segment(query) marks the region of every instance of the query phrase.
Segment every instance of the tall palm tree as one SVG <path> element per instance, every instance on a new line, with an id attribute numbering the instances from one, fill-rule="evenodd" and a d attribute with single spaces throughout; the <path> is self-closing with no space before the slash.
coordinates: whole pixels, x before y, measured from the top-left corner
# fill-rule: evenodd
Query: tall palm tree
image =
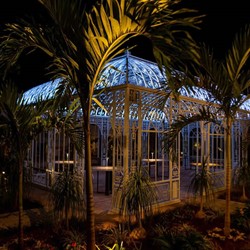
<path id="1" fill-rule="evenodd" d="M 57 89 L 55 99 L 53 99 L 53 105 L 47 113 L 46 128 L 55 128 L 67 136 L 77 152 L 79 157 L 83 157 L 83 151 L 84 139 L 81 125 L 77 117 L 77 113 L 79 110 L 79 98 L 72 99 L 73 90 L 66 83 L 66 86 L 60 84 Z M 74 169 L 70 169 L 66 163 L 65 170 L 62 172 L 52 180 L 52 188 L 50 198 L 54 208 L 54 212 L 59 220 L 65 219 L 66 225 L 66 229 L 69 230 L 69 218 L 80 214 L 81 218 L 85 218 L 85 213 L 83 206 L 85 207 L 85 201 L 84 199 L 82 182 L 78 175 L 77 177 Z"/>
<path id="2" fill-rule="evenodd" d="M 95 249 L 94 212 L 93 189 L 91 163 L 90 132 L 90 114 L 92 98 L 95 87 L 107 62 L 125 50 L 128 40 L 137 36 L 144 36 L 151 40 L 154 53 L 160 66 L 167 66 L 165 72 L 170 74 L 169 67 L 174 63 L 184 67 L 185 65 L 181 59 L 187 60 L 190 56 L 196 57 L 193 40 L 189 33 L 190 29 L 196 27 L 201 18 L 189 10 L 178 6 L 180 0 L 167 1 L 163 0 L 136 1 L 132 0 L 113 0 L 99 1 L 89 9 L 84 8 L 86 2 L 79 0 L 74 1 L 68 0 L 40 0 L 41 5 L 46 8 L 49 16 L 48 22 L 41 23 L 21 20 L 18 24 L 8 24 L 7 36 L 1 45 L 1 64 L 8 70 L 21 54 L 37 49 L 44 51 L 52 59 L 48 72 L 51 78 L 58 78 L 67 79 L 75 88 L 80 100 L 83 116 L 83 128 L 85 140 L 86 197 L 87 207 L 87 220 L 88 228 L 87 243 L 88 249 Z"/>
<path id="3" fill-rule="evenodd" d="M 216 60 L 213 55 L 208 49 L 201 49 L 201 68 L 205 71 L 199 74 L 202 86 L 211 93 L 213 100 L 220 105 L 220 109 L 223 113 L 225 119 L 223 124 L 225 131 L 226 138 L 225 145 L 226 149 L 225 154 L 226 190 L 226 199 L 225 212 L 224 233 L 226 237 L 230 234 L 230 204 L 231 182 L 232 160 L 231 134 L 233 122 L 235 121 L 237 114 L 244 103 L 250 99 L 250 95 L 246 94 L 250 86 L 250 71 L 247 63 L 250 55 L 250 26 L 248 25 L 236 35 L 231 47 L 228 51 L 223 61 Z"/>
<path id="4" fill-rule="evenodd" d="M 47 105 L 38 101 L 37 102 L 36 106 L 28 105 L 23 98 L 21 94 L 18 93 L 17 87 L 9 83 L 2 86 L 0 90 L 0 127 L 6 130 L 9 137 L 10 143 L 14 148 L 16 155 L 18 167 L 19 175 L 18 199 L 19 207 L 19 248 L 23 249 L 23 206 L 23 177 L 24 161 L 27 155 L 29 146 L 31 142 L 35 135 L 41 131 L 40 129 L 42 128 L 38 123 L 40 115 L 47 109 Z"/>
<path id="5" fill-rule="evenodd" d="M 11 145 L 12 141 L 9 140 L 9 133 L 4 128 L 0 128 L 1 141 L 0 142 L 0 171 L 2 179 L 1 187 L 5 187 L 0 191 L 1 193 L 1 198 L 0 205 L 2 209 L 11 208 L 18 209 L 18 195 L 16 191 L 17 189 L 18 191 L 18 170 L 16 162 L 16 157 L 15 153 L 16 151 L 12 144 Z"/>
<path id="6" fill-rule="evenodd" d="M 223 61 L 215 58 L 211 50 L 205 46 L 201 46 L 199 66 L 197 68 L 197 74 L 199 81 L 194 84 L 204 89 L 209 93 L 209 101 L 219 106 L 216 114 L 211 106 L 204 107 L 199 110 L 199 112 L 191 117 L 179 116 L 177 121 L 174 122 L 168 133 L 168 141 L 172 143 L 178 132 L 186 125 L 196 121 L 206 121 L 220 124 L 224 127 L 225 133 L 225 164 L 226 182 L 225 186 L 226 190 L 225 218 L 224 227 L 224 233 L 227 237 L 230 233 L 230 201 L 231 181 L 232 159 L 231 136 L 232 126 L 243 104 L 247 102 L 250 98 L 250 96 L 247 91 L 250 86 L 250 72 L 248 63 L 250 52 L 250 26 L 245 26 L 234 38 L 231 49 L 229 49 Z M 220 113 L 224 115 L 224 121 L 216 116 Z"/>

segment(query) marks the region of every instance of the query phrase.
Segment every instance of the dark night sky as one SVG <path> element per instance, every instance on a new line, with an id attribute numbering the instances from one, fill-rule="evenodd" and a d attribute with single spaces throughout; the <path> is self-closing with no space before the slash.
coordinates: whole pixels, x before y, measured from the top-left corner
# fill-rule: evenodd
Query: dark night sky
<path id="1" fill-rule="evenodd" d="M 183 4 L 188 7 L 199 10 L 199 13 L 208 15 L 203 19 L 203 23 L 201 26 L 201 30 L 194 34 L 195 38 L 200 42 L 205 42 L 214 49 L 215 54 L 219 57 L 223 57 L 226 51 L 230 46 L 234 36 L 246 23 L 250 23 L 250 7 L 248 7 L 248 1 L 244 0 L 231 1 L 219 0 L 183 0 Z M 43 54 L 36 53 L 23 60 L 22 61 L 18 75 L 19 83 L 21 89 L 26 89 L 45 81 L 44 75 L 45 62 Z M 15 18 L 22 17 L 27 14 L 34 14 L 39 10 L 38 5 L 35 0 L 27 0 L 23 1 L 19 0 L 9 0 L 4 2 L 4 6 L 1 6 L 0 11 L 0 29 L 3 29 L 3 24 L 15 20 Z M 144 53 L 146 49 L 137 49 L 137 56 L 143 57 L 148 60 L 150 56 Z"/>

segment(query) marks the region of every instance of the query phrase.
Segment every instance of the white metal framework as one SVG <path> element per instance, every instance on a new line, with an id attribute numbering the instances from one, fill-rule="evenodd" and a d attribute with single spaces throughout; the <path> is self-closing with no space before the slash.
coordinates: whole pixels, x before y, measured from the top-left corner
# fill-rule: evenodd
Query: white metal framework
<path id="1" fill-rule="evenodd" d="M 191 94 L 182 89 L 180 101 L 176 102 L 171 95 L 166 101 L 166 94 L 161 88 L 167 84 L 167 80 L 156 64 L 136 57 L 127 52 L 113 60 L 106 65 L 97 88 L 105 90 L 97 97 L 106 110 L 96 106 L 91 112 L 91 141 L 93 170 L 106 166 L 113 173 L 112 184 L 113 206 L 116 206 L 117 195 L 119 195 L 118 188 L 123 177 L 128 176 L 131 171 L 139 166 L 146 168 L 157 191 L 159 203 L 167 203 L 180 201 L 181 195 L 181 185 L 187 172 L 198 168 L 203 156 L 207 155 L 214 177 L 214 184 L 216 188 L 224 188 L 224 141 L 223 116 L 221 116 L 221 126 L 210 123 L 199 122 L 188 125 L 180 133 L 172 150 L 165 149 L 164 134 L 169 126 L 179 114 L 190 115 L 198 111 L 198 108 L 207 105 L 213 106 L 215 112 L 219 113 L 217 106 L 208 102 L 208 94 L 203 90 L 199 89 Z M 49 187 L 51 183 L 51 176 L 63 170 L 65 166 L 70 167 L 75 173 L 83 178 L 84 174 L 83 159 L 79 158 L 72 144 L 62 131 L 53 130 L 42 133 L 33 143 L 27 160 L 32 174 L 33 182 Z M 249 129 L 249 104 L 242 107 L 242 111 L 238 113 L 238 121 L 234 124 L 232 133 L 233 143 L 233 167 L 238 166 L 242 157 L 242 138 L 250 134 Z M 36 98 L 52 98 L 61 80 L 45 83 L 26 92 L 25 97 L 30 103 L 35 102 Z"/>

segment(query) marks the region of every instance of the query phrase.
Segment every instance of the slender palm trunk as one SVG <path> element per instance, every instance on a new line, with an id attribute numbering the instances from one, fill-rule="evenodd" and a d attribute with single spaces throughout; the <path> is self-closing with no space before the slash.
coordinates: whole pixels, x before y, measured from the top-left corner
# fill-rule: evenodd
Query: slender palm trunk
<path id="1" fill-rule="evenodd" d="M 230 223 L 231 225 L 230 213 L 231 187 L 231 143 L 231 127 L 232 122 L 230 117 L 228 117 L 226 123 L 227 121 L 226 128 L 226 169 L 225 167 L 226 175 L 226 179 L 225 177 L 226 185 L 225 184 L 226 192 L 226 198 L 225 211 L 224 230 L 224 234 L 225 236 L 229 236 L 230 232 Z"/>
<path id="2" fill-rule="evenodd" d="M 65 217 L 66 225 L 66 229 L 69 230 L 69 218 L 68 214 L 69 210 L 69 202 L 68 197 L 69 199 L 69 181 L 68 179 L 69 177 L 67 173 L 66 183 L 67 181 L 67 188 L 66 186 L 67 195 L 65 201 Z M 68 169 L 67 170 L 68 172 Z"/>
<path id="3" fill-rule="evenodd" d="M 143 212 L 141 207 L 139 207 L 138 214 L 137 218 L 138 217 L 139 226 L 141 229 L 142 225 L 142 220 L 141 216 Z"/>
<path id="4" fill-rule="evenodd" d="M 23 221 L 23 158 L 21 153 L 19 153 L 19 230 L 18 245 L 20 250 L 24 249 L 24 242 Z"/>
<path id="5" fill-rule="evenodd" d="M 69 224 L 68 211 L 68 203 L 66 200 L 65 213 L 65 217 L 66 225 L 66 229 L 69 230 Z"/>
<path id="6" fill-rule="evenodd" d="M 200 195 L 200 211 L 203 212 L 204 201 L 203 198 L 203 190 L 202 193 Z"/>
<path id="7" fill-rule="evenodd" d="M 85 111 L 83 124 L 83 128 L 85 133 L 85 158 L 86 180 L 86 189 L 87 221 L 87 250 L 94 250 L 96 249 L 95 242 L 95 226 L 94 207 L 93 186 L 92 178 L 92 174 L 91 153 L 91 149 L 90 144 L 91 146 L 90 129 L 90 104 L 89 107 Z M 89 103 L 92 100 L 90 99 Z"/>
<path id="8" fill-rule="evenodd" d="M 245 190 L 245 186 L 243 183 L 242 190 L 242 198 L 243 200 L 247 200 L 246 191 Z"/>

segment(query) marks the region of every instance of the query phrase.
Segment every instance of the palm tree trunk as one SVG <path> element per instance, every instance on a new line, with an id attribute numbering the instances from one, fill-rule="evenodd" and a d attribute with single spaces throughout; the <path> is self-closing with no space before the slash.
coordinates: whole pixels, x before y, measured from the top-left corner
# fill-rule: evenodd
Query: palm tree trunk
<path id="1" fill-rule="evenodd" d="M 83 124 L 83 128 L 85 133 L 85 158 L 86 180 L 86 194 L 87 216 L 87 229 L 88 227 L 87 234 L 87 250 L 94 250 L 96 249 L 95 242 L 95 226 L 94 207 L 93 186 L 92 178 L 92 174 L 91 153 L 91 149 L 90 144 L 91 146 L 90 129 L 90 111 L 91 106 L 89 104 L 89 106 L 85 111 Z"/>
<path id="2" fill-rule="evenodd" d="M 68 214 L 69 210 L 69 204 L 68 197 L 69 197 L 67 193 L 67 196 L 65 202 L 66 203 L 65 206 L 65 217 L 66 225 L 66 229 L 69 230 L 69 218 Z M 69 188 L 67 185 L 67 192 L 68 192 L 68 188 Z"/>
<path id="3" fill-rule="evenodd" d="M 226 190 L 226 198 L 225 211 L 224 230 L 224 234 L 225 236 L 229 236 L 230 232 L 230 226 L 231 222 L 230 217 L 230 213 L 231 187 L 231 127 L 232 122 L 230 117 L 228 117 L 226 123 L 227 121 L 226 128 L 226 166 L 225 170 L 226 172 L 226 176 L 225 180 L 226 182 L 225 186 Z"/>
<path id="4" fill-rule="evenodd" d="M 24 247 L 24 242 L 23 237 L 24 239 L 23 224 L 23 158 L 21 153 L 19 153 L 19 230 L 18 245 L 19 249 L 22 250 Z"/>
<path id="5" fill-rule="evenodd" d="M 203 190 L 202 193 L 200 195 L 200 210 L 202 213 L 204 204 L 203 197 Z"/>
<path id="6" fill-rule="evenodd" d="M 142 218 L 141 217 L 142 211 L 141 207 L 139 207 L 138 214 L 138 221 L 140 229 L 142 226 Z"/>
<path id="7" fill-rule="evenodd" d="M 245 190 L 245 186 L 243 183 L 242 190 L 242 198 L 243 200 L 247 200 L 247 198 Z"/>

